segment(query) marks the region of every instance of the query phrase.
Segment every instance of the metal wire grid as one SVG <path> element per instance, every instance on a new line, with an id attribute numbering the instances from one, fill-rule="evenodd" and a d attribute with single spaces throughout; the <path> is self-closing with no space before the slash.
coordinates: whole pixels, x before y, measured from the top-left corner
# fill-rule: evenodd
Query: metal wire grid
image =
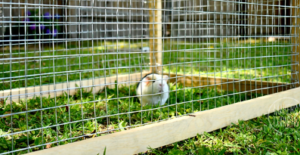
<path id="1" fill-rule="evenodd" d="M 81 0 L 65 1 L 46 1 L 30 0 L 24 1 L 18 0 L 14 1 L 2 0 L 2 15 L 1 25 L 3 30 L 1 43 L 2 51 L 0 59 L 1 77 L 1 91 L 34 87 L 41 87 L 46 84 L 54 84 L 79 80 L 91 79 L 91 84 L 75 86 L 78 91 L 73 97 L 67 91 L 74 88 L 66 87 L 61 90 L 49 89 L 42 92 L 47 94 L 63 91 L 67 92 L 64 97 L 55 96 L 54 99 L 29 98 L 32 94 L 20 91 L 19 95 L 9 96 L 0 95 L 1 105 L 0 117 L 2 117 L 0 132 L 1 154 L 23 153 L 51 147 L 113 132 L 164 120 L 198 111 L 206 110 L 258 97 L 260 90 L 274 88 L 269 94 L 277 92 L 282 88 L 299 83 L 299 81 L 291 81 L 292 76 L 298 76 L 298 72 L 292 72 L 292 67 L 298 65 L 298 61 L 294 62 L 290 59 L 298 54 L 291 48 L 297 45 L 292 43 L 291 39 L 299 36 L 290 32 L 299 23 L 292 23 L 292 19 L 298 18 L 298 4 L 296 13 L 291 12 L 293 0 L 199 0 L 168 0 L 162 1 L 163 52 L 163 70 L 170 75 L 175 72 L 178 76 L 169 80 L 187 77 L 191 74 L 207 78 L 207 84 L 200 86 L 185 86 L 175 85 L 170 91 L 170 98 L 164 106 L 159 107 L 151 106 L 147 108 L 141 107 L 136 99 L 134 87 L 123 87 L 121 82 L 112 89 L 106 87 L 101 91 L 95 94 L 89 94 L 83 89 L 98 87 L 94 83 L 97 78 L 123 75 L 142 72 L 149 69 L 149 38 L 149 24 L 157 24 L 148 22 L 149 16 L 148 1 L 106 0 L 86 1 Z M 215 91 L 219 86 L 237 84 L 249 80 L 256 80 L 254 89 L 250 91 L 231 92 L 227 89 Z M 28 10 L 37 10 L 36 21 L 25 21 L 29 18 Z M 16 103 L 5 103 L 6 98 L 21 98 L 25 100 Z M 269 83 L 266 88 L 258 88 L 264 81 L 271 82 L 282 82 L 281 86 Z M 59 15 L 59 19 L 55 21 L 43 21 L 46 12 L 50 13 L 53 20 Z M 41 24 L 50 24 L 50 34 L 41 31 Z M 30 34 L 27 27 L 34 24 L 38 30 Z M 54 38 L 53 33 L 56 27 L 62 28 Z M 273 37 L 277 38 L 276 42 L 266 42 Z M 215 80 L 219 78 L 226 79 L 219 84 Z M 209 82 L 208 77 L 212 77 L 214 82 Z M 228 81 L 233 77 L 238 81 Z M 107 86 L 113 83 L 102 83 Z M 130 81 L 134 84 L 139 81 Z"/>

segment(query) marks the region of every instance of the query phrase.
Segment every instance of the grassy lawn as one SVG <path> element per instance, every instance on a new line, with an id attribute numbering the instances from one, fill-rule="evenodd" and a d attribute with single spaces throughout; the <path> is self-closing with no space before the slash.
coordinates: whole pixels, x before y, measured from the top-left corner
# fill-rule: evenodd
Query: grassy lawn
<path id="1" fill-rule="evenodd" d="M 131 43 L 127 42 L 94 42 L 85 42 L 75 44 L 61 45 L 53 47 L 45 47 L 41 50 L 35 46 L 27 49 L 21 48 L 14 48 L 11 55 L 9 50 L 4 50 L 2 56 L 3 60 L 0 64 L 0 75 L 1 81 L 0 90 L 40 85 L 57 83 L 76 80 L 108 76 L 138 72 L 145 70 L 149 70 L 149 53 L 141 53 L 140 47 L 145 47 L 149 46 L 147 42 L 135 42 Z M 198 74 L 201 76 L 212 76 L 226 78 L 238 78 L 242 80 L 246 79 L 276 82 L 290 82 L 291 76 L 291 44 L 284 42 L 264 42 L 250 43 L 222 42 L 210 43 L 212 42 L 189 43 L 166 41 L 163 47 L 164 49 L 163 54 L 164 72 L 182 73 L 189 74 Z"/>
<path id="2" fill-rule="evenodd" d="M 261 155 L 277 155 L 300 154 L 300 128 L 299 124 L 300 118 L 300 107 L 290 108 L 278 111 L 270 115 L 263 116 L 247 121 L 241 121 L 237 124 L 233 124 L 225 128 L 213 132 L 201 134 L 189 139 L 156 149 L 151 149 L 151 151 L 142 154 L 151 154 L 158 155 L 162 154 L 179 155 L 193 154 L 204 155 L 223 155 L 238 154 Z"/>
<path id="3" fill-rule="evenodd" d="M 248 43 L 226 42 L 221 42 L 213 44 L 211 43 L 203 43 L 199 44 L 195 43 L 188 44 L 172 43 L 165 45 L 165 51 L 167 51 L 164 55 L 164 72 L 173 72 L 191 74 L 198 74 L 201 76 L 210 76 L 226 78 L 237 78 L 243 80 L 248 79 L 275 82 L 285 82 L 290 83 L 291 75 L 291 58 L 292 53 L 290 44 L 282 42 L 271 43 L 265 42 Z"/>
<path id="4" fill-rule="evenodd" d="M 10 55 L 8 50 L 5 51 L 2 56 L 6 60 L 0 63 L 0 78 L 4 78 L 1 81 L 0 90 L 40 85 L 57 83 L 76 80 L 93 78 L 98 77 L 111 76 L 119 73 L 140 72 L 145 69 L 144 64 L 146 63 L 143 58 L 148 54 L 135 53 L 131 54 L 128 52 L 130 43 L 119 43 L 118 45 L 110 43 L 97 43 L 93 44 L 90 42 L 85 42 L 80 44 L 60 45 L 53 48 L 45 46 L 44 49 L 40 50 L 35 46 L 31 47 L 26 50 L 17 47 L 12 52 L 12 61 L 9 60 Z M 136 48 L 140 52 L 137 46 L 142 47 L 143 43 L 132 44 L 133 52 Z M 116 49 L 123 49 L 117 51 Z M 8 77 L 14 77 L 11 79 Z"/>
<path id="5" fill-rule="evenodd" d="M 127 87 L 122 87 L 118 89 L 111 89 L 107 88 L 94 95 L 83 90 L 78 90 L 78 93 L 73 96 L 69 96 L 65 95 L 57 98 L 42 98 L 37 97 L 26 102 L 16 103 L 9 105 L 2 104 L 0 108 L 0 115 L 4 116 L 0 121 L 0 153 L 13 150 L 19 150 L 18 154 L 27 152 L 26 147 L 31 146 L 30 151 L 39 150 L 43 148 L 47 148 L 93 137 L 120 131 L 126 129 L 126 130 L 153 122 L 169 119 L 195 112 L 211 109 L 261 96 L 260 94 L 254 94 L 248 95 L 211 89 L 195 88 L 184 88 L 180 85 L 175 85 L 171 84 L 171 90 L 170 97 L 166 105 L 161 107 L 157 106 L 153 107 L 149 105 L 142 108 L 135 95 L 135 86 Z"/>
<path id="6" fill-rule="evenodd" d="M 16 150 L 17 154 L 25 153 L 68 143 L 133 128 L 155 122 L 174 118 L 191 113 L 215 108 L 262 96 L 263 95 L 254 93 L 249 94 L 206 88 L 185 88 L 179 84 L 171 83 L 170 97 L 164 106 L 150 106 L 141 107 L 135 95 L 135 84 L 129 87 L 117 86 L 113 89 L 107 87 L 95 94 L 81 89 L 73 96 L 64 95 L 54 98 L 39 98 L 39 97 L 18 103 L 8 104 L 0 100 L 0 140 L 0 153 Z M 19 48 L 14 49 L 10 55 L 6 49 L 3 53 L 2 57 L 4 61 L 0 63 L 0 76 L 1 80 L 0 90 L 49 84 L 84 79 L 139 72 L 149 69 L 149 53 L 141 53 L 139 47 L 146 47 L 147 43 L 138 42 L 134 43 L 122 42 L 115 44 L 108 42 L 85 42 L 79 45 L 72 44 L 65 46 L 58 46 L 54 48 L 46 47 L 41 50 L 23 50 Z M 196 43 L 184 44 L 180 42 L 168 42 L 164 43 L 163 59 L 165 72 L 189 74 L 197 74 L 201 76 L 212 76 L 226 78 L 234 78 L 289 83 L 291 78 L 291 45 L 284 42 L 267 43 L 263 42 L 253 43 L 232 43 L 228 42 L 208 43 Z M 200 149 L 207 150 L 220 151 L 224 148 L 227 153 L 237 152 L 244 153 L 248 150 L 248 142 L 241 138 L 250 139 L 251 145 L 256 139 L 252 135 L 252 131 L 246 129 L 257 126 L 263 126 L 256 131 L 265 133 L 265 127 L 254 121 L 264 119 L 258 118 L 244 126 L 248 122 L 241 122 L 240 124 L 229 127 L 228 132 L 222 130 L 217 131 L 215 135 L 205 134 L 193 139 L 183 142 L 169 146 L 155 150 L 151 153 L 167 153 L 171 151 L 186 151 L 193 146 L 196 153 Z M 250 149 L 250 153 L 264 149 L 256 146 L 266 142 L 265 150 L 272 151 L 273 147 L 265 141 L 266 136 L 262 135 Z M 225 142 L 226 136 L 234 139 Z M 236 138 L 240 138 L 239 143 L 235 143 Z M 211 148 L 211 144 L 219 144 L 215 146 Z"/>

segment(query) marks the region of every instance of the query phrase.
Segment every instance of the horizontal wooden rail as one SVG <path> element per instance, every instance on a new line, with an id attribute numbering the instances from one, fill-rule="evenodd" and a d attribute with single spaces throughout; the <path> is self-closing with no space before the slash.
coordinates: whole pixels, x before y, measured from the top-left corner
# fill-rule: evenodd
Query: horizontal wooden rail
<path id="1" fill-rule="evenodd" d="M 48 96 L 52 97 L 59 96 L 66 92 L 70 95 L 73 95 L 77 92 L 78 88 L 83 88 L 87 90 L 93 89 L 93 93 L 97 93 L 105 87 L 111 88 L 115 87 L 115 80 L 122 86 L 128 86 L 136 83 L 141 80 L 141 76 L 142 77 L 149 73 L 149 71 L 144 71 L 146 72 L 105 77 L 107 78 L 102 78 L 90 79 L 78 81 L 74 81 L 63 83 L 45 85 L 25 88 L 16 88 L 16 89 L 0 91 L 0 97 L 4 97 L 8 99 L 6 103 L 10 103 L 11 99 L 15 102 L 18 102 L 22 99 L 31 99 L 35 96 L 48 97 Z M 170 80 L 169 81 L 173 83 L 180 83 L 187 87 L 215 87 L 219 89 L 231 91 L 235 90 L 239 92 L 245 91 L 250 92 L 255 92 L 265 94 L 270 94 L 287 90 L 291 88 L 291 84 L 283 83 L 264 82 L 260 81 L 249 80 L 231 79 L 214 77 L 200 76 L 199 75 L 179 74 L 172 73 L 170 74 L 166 73 L 165 75 L 169 75 Z"/>
<path id="2" fill-rule="evenodd" d="M 149 146 L 155 148 L 166 145 L 192 137 L 202 133 L 216 130 L 227 126 L 232 123 L 236 123 L 240 120 L 247 120 L 258 117 L 262 115 L 274 112 L 276 110 L 293 106 L 299 104 L 300 98 L 299 91 L 300 93 L 300 88 L 293 89 L 271 95 L 269 95 L 246 101 L 206 111 L 200 112 L 194 114 L 195 117 L 187 116 L 182 117 L 133 129 L 104 136 L 93 138 L 56 147 L 31 153 L 28 155 L 67 155 L 102 154 L 105 148 L 107 149 L 106 155 L 121 155 L 119 154 L 127 155 L 134 154 L 146 151 Z"/>
<path id="3" fill-rule="evenodd" d="M 22 99 L 31 99 L 35 96 L 46 97 L 50 96 L 51 98 L 57 96 L 59 96 L 66 92 L 70 95 L 74 95 L 78 90 L 79 88 L 83 88 L 87 90 L 89 90 L 93 89 L 93 93 L 97 93 L 105 87 L 107 87 L 111 88 L 115 87 L 115 81 L 118 81 L 118 83 L 122 83 L 122 85 L 126 86 L 137 83 L 136 82 L 136 81 L 140 81 L 141 77 L 148 73 L 146 72 L 141 72 L 143 73 L 126 74 L 115 76 L 111 76 L 104 78 L 100 78 L 90 79 L 78 81 L 73 81 L 62 83 L 52 84 L 32 87 L 24 88 L 16 88 L 16 89 L 0 91 L 0 97 L 3 97 L 2 96 L 7 98 L 7 102 L 5 103 L 10 103 L 11 99 L 14 102 L 18 102 Z"/>
<path id="4" fill-rule="evenodd" d="M 170 74 L 166 73 L 165 75 L 169 75 L 170 77 L 170 81 L 172 82 L 176 82 L 181 83 L 186 87 L 190 87 L 205 86 L 214 88 L 215 87 L 219 89 L 231 91 L 236 91 L 240 92 L 244 91 L 251 92 L 255 92 L 262 94 L 270 94 L 287 90 L 291 88 L 291 84 L 286 83 L 270 82 L 265 81 L 249 80 L 243 80 L 239 79 L 227 78 L 212 77 L 195 75 L 185 74 Z"/>

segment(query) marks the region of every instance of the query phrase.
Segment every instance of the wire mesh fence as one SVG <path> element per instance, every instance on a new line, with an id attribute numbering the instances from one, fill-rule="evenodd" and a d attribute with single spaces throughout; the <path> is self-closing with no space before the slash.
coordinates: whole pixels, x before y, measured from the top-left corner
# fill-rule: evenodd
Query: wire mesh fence
<path id="1" fill-rule="evenodd" d="M 41 0 L 0 0 L 1 44 L 0 69 L 0 154 L 20 154 L 52 147 L 133 128 L 147 124 L 224 106 L 289 89 L 299 84 L 298 71 L 294 70 L 299 64 L 295 40 L 299 37 L 295 30 L 299 25 L 299 2 L 295 0 L 154 0 L 67 0 L 61 1 Z M 159 74 L 146 76 L 153 67 L 161 67 Z M 151 17 L 161 21 L 151 21 Z M 140 99 L 147 96 L 149 100 Z M 150 103 L 156 101 L 160 104 Z M 162 74 L 168 76 L 157 76 Z"/>

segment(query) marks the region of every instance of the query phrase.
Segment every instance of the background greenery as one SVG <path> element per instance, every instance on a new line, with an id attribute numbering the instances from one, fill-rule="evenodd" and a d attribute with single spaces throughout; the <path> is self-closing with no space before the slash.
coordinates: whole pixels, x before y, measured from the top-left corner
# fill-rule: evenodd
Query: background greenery
<path id="1" fill-rule="evenodd" d="M 39 50 L 38 46 L 30 46 L 26 49 L 17 46 L 10 55 L 8 50 L 4 50 L 2 56 L 5 60 L 0 65 L 0 75 L 1 81 L 0 90 L 32 86 L 36 86 L 63 82 L 82 79 L 87 79 L 99 77 L 110 76 L 118 74 L 125 74 L 149 70 L 149 53 L 142 53 L 140 48 L 149 46 L 147 42 L 81 42 L 58 45 L 54 47 L 45 45 L 43 49 Z M 226 78 L 238 78 L 242 80 L 246 79 L 276 82 L 285 82 L 290 83 L 291 75 L 292 58 L 291 43 L 281 41 L 275 42 L 268 42 L 258 41 L 250 43 L 246 42 L 227 42 L 223 41 L 215 42 L 185 43 L 178 41 L 165 41 L 163 54 L 164 72 L 168 73 L 171 72 L 175 73 L 196 74 L 203 76 L 210 76 Z M 10 63 L 10 56 L 14 59 Z"/>

